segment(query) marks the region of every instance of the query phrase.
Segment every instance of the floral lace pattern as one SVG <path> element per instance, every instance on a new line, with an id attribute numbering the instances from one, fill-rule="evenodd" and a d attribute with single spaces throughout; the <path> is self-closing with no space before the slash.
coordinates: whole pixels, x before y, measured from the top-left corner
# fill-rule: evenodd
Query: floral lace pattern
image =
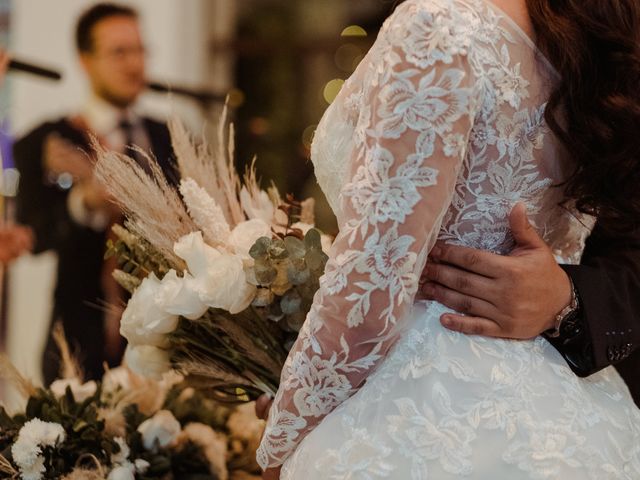
<path id="1" fill-rule="evenodd" d="M 535 225 L 561 258 L 577 262 L 593 221 L 558 207 L 562 192 L 553 187 L 566 176 L 544 121 L 545 101 L 556 74 L 500 11 L 481 0 L 407 0 L 385 23 L 375 44 L 326 113 L 318 129 L 312 150 L 317 176 L 337 216 L 340 227 L 321 286 L 302 331 L 287 360 L 257 459 L 263 468 L 282 464 L 296 451 L 283 470 L 283 478 L 299 478 L 303 471 L 313 478 L 439 478 L 426 475 L 429 470 L 464 476 L 475 471 L 473 445 L 481 425 L 514 438 L 524 432 L 531 438 L 504 451 L 503 461 L 521 471 L 538 472 L 530 458 L 547 458 L 531 450 L 563 443 L 542 423 L 531 427 L 520 417 L 537 411 L 527 397 L 536 384 L 529 385 L 516 369 L 518 354 L 532 357 L 528 366 L 543 365 L 549 352 L 538 342 L 500 342 L 499 354 L 512 360 L 488 378 L 478 379 L 477 362 L 489 365 L 507 359 L 493 356 L 490 341 L 474 341 L 441 331 L 437 341 L 425 328 L 439 318 L 425 314 L 415 320 L 414 303 L 420 273 L 435 239 L 505 253 L 511 248 L 507 216 L 515 202 L 525 202 Z M 476 384 L 488 396 L 478 404 L 477 397 L 452 398 L 445 380 L 425 388 L 432 397 L 422 396 L 419 383 L 443 373 L 462 383 Z M 628 419 L 633 409 L 615 405 L 633 426 L 637 443 L 640 418 Z M 447 342 L 452 342 L 467 354 L 448 355 Z M 565 436 L 566 448 L 576 448 L 580 433 L 573 439 Z M 570 376 L 564 372 L 552 375 L 552 383 Z M 519 394 L 508 396 L 502 381 Z M 639 451 L 624 453 L 636 463 Z M 618 377 L 612 376 L 616 388 L 625 390 Z M 574 393 L 578 398 L 586 393 L 577 387 Z M 403 391 L 416 391 L 415 395 L 399 395 Z M 342 442 L 336 451 L 332 439 Z M 621 402 L 630 402 L 627 391 Z"/>

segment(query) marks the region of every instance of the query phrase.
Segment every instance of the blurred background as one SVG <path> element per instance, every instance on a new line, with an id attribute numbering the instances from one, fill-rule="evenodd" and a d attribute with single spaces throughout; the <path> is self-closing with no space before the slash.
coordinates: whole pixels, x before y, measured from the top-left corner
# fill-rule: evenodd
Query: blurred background
<path id="1" fill-rule="evenodd" d="M 378 29 L 392 8 L 392 0 L 122 0 L 119 4 L 132 6 L 140 13 L 140 24 L 145 45 L 148 79 L 174 91 L 170 94 L 147 91 L 140 97 L 137 108 L 163 123 L 171 114 L 180 117 L 195 135 L 211 136 L 215 119 L 220 115 L 224 98 L 228 97 L 237 136 L 236 156 L 238 168 L 243 169 L 255 158 L 259 177 L 276 183 L 282 193 L 293 193 L 299 200 L 313 195 L 318 201 L 317 224 L 325 231 L 334 232 L 335 224 L 318 191 L 309 159 L 309 150 L 315 128 L 326 108 L 372 44 Z M 44 121 L 64 115 L 81 105 L 88 95 L 88 85 L 79 63 L 74 43 L 74 31 L 79 14 L 97 2 L 81 0 L 0 0 L 0 43 L 15 58 L 33 62 L 59 71 L 63 76 L 62 81 L 50 81 L 22 73 L 9 73 L 0 92 L 1 135 L 0 144 L 3 164 L 2 189 L 6 222 L 13 221 L 12 198 L 19 187 L 19 173 L 12 162 L 11 143 Z M 21 371 L 37 381 L 41 378 L 40 359 L 50 323 L 57 258 L 53 250 L 35 255 L 29 254 L 14 261 L 3 273 L 0 318 L 0 344 Z"/>

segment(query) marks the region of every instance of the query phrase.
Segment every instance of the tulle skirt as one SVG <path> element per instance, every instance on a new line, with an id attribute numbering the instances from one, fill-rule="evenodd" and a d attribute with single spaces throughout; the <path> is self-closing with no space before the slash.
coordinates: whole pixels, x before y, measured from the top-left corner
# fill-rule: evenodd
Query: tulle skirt
<path id="1" fill-rule="evenodd" d="M 448 309 L 434 302 L 419 302 L 406 329 L 388 356 L 357 393 L 328 416 L 306 437 L 283 467 L 281 479 L 322 480 L 336 479 L 363 480 L 383 479 L 412 480 L 472 478 L 477 479 L 558 479 L 569 480 L 640 479 L 640 411 L 635 406 L 625 384 L 612 367 L 585 379 L 575 376 L 555 349 L 543 338 L 526 341 L 501 340 L 460 334 L 446 330 L 439 324 L 439 316 Z"/>

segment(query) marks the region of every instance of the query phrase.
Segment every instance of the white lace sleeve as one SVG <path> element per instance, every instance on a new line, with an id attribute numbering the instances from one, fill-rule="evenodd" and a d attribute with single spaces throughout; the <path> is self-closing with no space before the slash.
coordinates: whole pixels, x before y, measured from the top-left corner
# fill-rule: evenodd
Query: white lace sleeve
<path id="1" fill-rule="evenodd" d="M 258 455 L 258 461 L 263 468 L 281 465 L 306 435 L 328 414 L 358 390 L 380 360 L 393 345 L 400 328 L 410 312 L 418 286 L 418 280 L 452 197 L 457 175 L 464 157 L 477 103 L 476 81 L 467 63 L 467 42 L 446 8 L 431 6 L 448 2 L 408 1 L 388 19 L 363 66 L 365 75 L 351 168 L 351 177 L 341 191 L 340 233 L 332 249 L 325 276 L 303 329 L 287 360 Z"/>

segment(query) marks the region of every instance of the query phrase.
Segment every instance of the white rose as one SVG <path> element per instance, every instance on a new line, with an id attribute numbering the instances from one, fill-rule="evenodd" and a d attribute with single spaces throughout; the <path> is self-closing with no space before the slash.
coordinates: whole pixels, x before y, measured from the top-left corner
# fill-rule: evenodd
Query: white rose
<path id="1" fill-rule="evenodd" d="M 174 245 L 174 253 L 185 261 L 188 267 L 189 273 L 195 277 L 200 277 L 206 275 L 207 271 L 207 265 L 223 255 L 218 250 L 206 244 L 200 231 L 196 231 L 181 237 Z"/>
<path id="2" fill-rule="evenodd" d="M 152 272 L 148 277 L 144 279 L 129 301 L 127 307 L 123 313 L 121 321 L 120 333 L 133 345 L 144 345 L 165 346 L 167 342 L 166 334 L 170 333 L 175 330 L 179 319 L 177 315 L 170 314 L 157 305 L 157 296 L 162 284 Z"/>
<path id="3" fill-rule="evenodd" d="M 50 385 L 50 389 L 57 399 L 65 395 L 67 387 L 69 386 L 76 402 L 82 402 L 96 393 L 97 385 L 95 381 L 90 381 L 83 384 L 76 378 L 69 379 L 59 379 L 55 381 Z"/>
<path id="4" fill-rule="evenodd" d="M 168 352 L 156 347 L 148 345 L 128 345 L 125 354 L 125 361 L 128 367 L 135 373 L 144 377 L 160 380 L 165 372 L 168 372 L 171 368 L 169 356 Z"/>
<path id="5" fill-rule="evenodd" d="M 111 470 L 106 480 L 135 480 L 135 467 L 131 464 L 127 464 L 129 465 L 124 465 L 118 466 Z"/>
<path id="6" fill-rule="evenodd" d="M 262 237 L 272 238 L 271 226 L 262 219 L 252 219 L 239 224 L 233 229 L 229 238 L 229 244 L 233 246 L 237 254 L 247 256 L 250 249 L 257 240 Z"/>
<path id="7" fill-rule="evenodd" d="M 197 284 L 192 276 L 185 272 L 184 277 L 178 277 L 177 272 L 172 269 L 166 274 L 161 282 L 161 286 L 156 295 L 156 303 L 161 309 L 170 314 L 182 316 L 191 320 L 195 320 L 203 316 L 203 315 L 209 307 L 202 302 L 196 288 Z"/>
<path id="8" fill-rule="evenodd" d="M 238 313 L 249 307 L 256 294 L 257 287 L 248 283 L 242 259 L 236 256 L 222 256 L 214 263 L 210 264 L 206 277 L 197 279 L 199 283 L 199 291 L 201 299 L 211 307 L 225 310 L 233 314 Z"/>
<path id="9" fill-rule="evenodd" d="M 174 443 L 181 431 L 181 427 L 179 422 L 175 418 L 171 412 L 167 410 L 161 410 L 155 414 L 152 418 L 148 419 L 138 427 L 138 432 L 142 434 L 144 448 L 150 451 L 158 447 L 163 448 L 169 446 Z"/>
<path id="10" fill-rule="evenodd" d="M 180 239 L 174 246 L 175 253 L 187 262 L 188 270 L 193 276 L 193 287 L 198 293 L 201 301 L 210 307 L 222 309 L 234 314 L 248 308 L 256 293 L 256 287 L 248 283 L 242 258 L 236 255 L 222 253 L 204 243 L 201 232 L 194 232 Z"/>

